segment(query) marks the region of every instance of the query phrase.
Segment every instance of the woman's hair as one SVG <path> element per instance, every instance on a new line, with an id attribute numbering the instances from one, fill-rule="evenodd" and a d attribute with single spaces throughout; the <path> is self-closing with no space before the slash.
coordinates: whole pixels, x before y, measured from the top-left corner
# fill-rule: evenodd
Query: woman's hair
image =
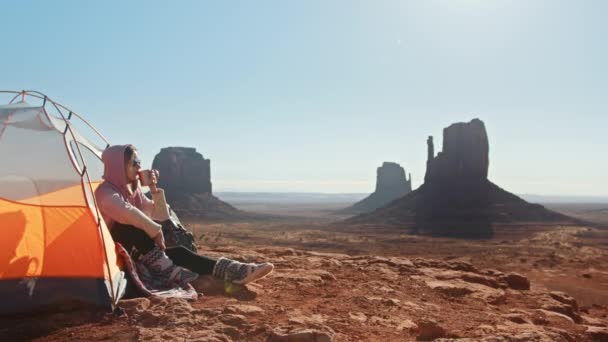
<path id="1" fill-rule="evenodd" d="M 124 161 L 125 173 L 129 162 L 137 149 L 132 145 L 127 145 L 127 146 L 124 152 Z M 129 195 L 133 195 L 133 192 L 137 189 L 138 185 L 138 182 L 139 181 L 135 180 L 129 183 L 132 186 L 127 186 L 127 190 L 129 194 Z"/>

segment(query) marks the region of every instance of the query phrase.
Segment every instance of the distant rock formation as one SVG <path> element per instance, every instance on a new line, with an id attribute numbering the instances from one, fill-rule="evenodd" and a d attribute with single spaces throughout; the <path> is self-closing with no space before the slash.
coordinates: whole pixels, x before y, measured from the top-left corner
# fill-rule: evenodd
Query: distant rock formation
<path id="1" fill-rule="evenodd" d="M 212 186 L 210 172 L 210 160 L 203 158 L 202 154 L 198 153 L 195 148 L 183 147 L 165 147 L 154 158 L 152 167 L 160 171 L 160 177 L 158 186 L 164 189 L 168 203 L 179 216 L 215 219 L 232 219 L 253 216 L 236 208 L 212 195 Z"/>
<path id="2" fill-rule="evenodd" d="M 351 223 L 373 223 L 394 224 L 412 228 L 415 232 L 434 235 L 466 237 L 489 237 L 493 235 L 492 222 L 534 221 L 574 221 L 570 217 L 548 210 L 537 204 L 531 204 L 513 194 L 502 189 L 488 180 L 489 154 L 489 143 L 484 123 L 477 118 L 470 122 L 453 124 L 443 130 L 443 150 L 435 156 L 432 136 L 427 139 L 428 151 L 427 169 L 425 176 L 425 183 L 419 188 L 405 196 L 371 213 L 360 215 L 345 221 Z"/>
<path id="3" fill-rule="evenodd" d="M 391 162 L 384 162 L 382 166 L 377 168 L 376 188 L 374 193 L 385 193 L 396 192 L 404 194 L 409 192 L 412 190 L 411 185 L 411 174 L 409 175 L 410 179 L 407 179 L 404 168 L 397 163 Z"/>
<path id="4" fill-rule="evenodd" d="M 164 188 L 166 197 L 170 201 L 176 198 L 186 195 L 208 193 L 212 193 L 212 187 L 210 171 L 210 160 L 203 157 L 195 148 L 181 147 L 169 147 L 161 149 L 160 153 L 156 155 L 153 161 L 152 167 L 160 171 L 159 187 Z"/>
<path id="5" fill-rule="evenodd" d="M 391 202 L 392 201 L 405 195 L 412 191 L 411 180 L 411 173 L 408 180 L 405 174 L 405 170 L 399 164 L 392 162 L 384 162 L 382 166 L 377 168 L 377 172 L 376 187 L 374 192 L 366 198 L 343 210 L 340 212 L 347 213 L 365 213 L 370 212 Z"/>
<path id="6" fill-rule="evenodd" d="M 428 153 L 427 168 L 425 176 L 425 183 L 452 183 L 463 180 L 467 182 L 479 182 L 488 179 L 489 155 L 489 145 L 484 123 L 478 119 L 474 119 L 468 123 L 455 123 L 444 129 L 443 134 L 443 149 L 435 158 L 432 137 L 428 138 Z"/>

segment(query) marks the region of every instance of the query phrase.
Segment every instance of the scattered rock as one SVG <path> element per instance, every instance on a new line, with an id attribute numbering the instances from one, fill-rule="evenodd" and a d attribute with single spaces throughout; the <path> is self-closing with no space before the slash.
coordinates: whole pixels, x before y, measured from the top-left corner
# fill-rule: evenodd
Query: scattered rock
<path id="1" fill-rule="evenodd" d="M 476 330 L 479 334 L 480 335 L 488 335 L 494 333 L 496 330 L 493 326 L 485 324 L 481 324 L 483 325 L 479 325 Z"/>
<path id="2" fill-rule="evenodd" d="M 530 282 L 528 278 L 524 276 L 514 272 L 507 274 L 504 278 L 505 282 L 508 284 L 509 288 L 515 289 L 518 290 L 529 290 L 530 288 Z"/>
<path id="3" fill-rule="evenodd" d="M 435 275 L 435 278 L 440 280 L 461 279 L 466 282 L 474 283 L 479 284 L 485 285 L 494 288 L 500 288 L 500 283 L 494 278 L 470 272 L 466 272 L 452 271 L 447 271 L 441 272 Z"/>
<path id="4" fill-rule="evenodd" d="M 374 272 L 378 274 L 381 279 L 389 281 L 395 281 L 399 279 L 400 278 L 400 274 L 399 273 L 394 271 L 389 267 L 385 265 L 381 264 L 374 264 L 376 265 L 371 265 L 365 268 L 366 271 L 370 272 Z"/>
<path id="5" fill-rule="evenodd" d="M 233 313 L 237 314 L 248 315 L 260 313 L 264 311 L 261 307 L 252 305 L 240 304 L 234 304 L 232 305 L 228 305 L 224 310 L 224 312 L 229 313 Z"/>
<path id="6" fill-rule="evenodd" d="M 468 286 L 464 285 L 459 285 L 452 282 L 439 281 L 429 280 L 431 281 L 426 281 L 426 285 L 432 289 L 438 292 L 446 295 L 452 297 L 461 297 L 465 295 L 469 294 L 473 292 Z"/>
<path id="7" fill-rule="evenodd" d="M 506 303 L 507 299 L 505 291 L 498 289 L 493 289 L 489 288 L 483 289 L 477 288 L 475 292 L 471 296 L 479 299 L 489 304 L 494 305 L 502 305 Z"/>
<path id="8" fill-rule="evenodd" d="M 574 320 L 570 317 L 569 316 L 546 307 L 542 308 L 544 309 L 539 309 L 538 312 L 540 312 L 544 314 L 548 323 L 552 322 L 550 321 L 552 320 L 556 320 L 569 323 L 570 324 L 575 324 Z"/>
<path id="9" fill-rule="evenodd" d="M 572 307 L 572 309 L 576 312 L 578 312 L 578 305 L 575 299 L 569 295 L 563 292 L 557 291 L 553 291 L 549 293 L 551 297 L 561 303 L 566 304 Z"/>
<path id="10" fill-rule="evenodd" d="M 289 315 L 288 322 L 294 324 L 298 324 L 305 325 L 314 324 L 318 325 L 322 324 L 326 322 L 326 318 L 322 315 L 318 314 L 313 314 L 308 316 L 297 312 L 295 313 L 290 313 Z"/>
<path id="11" fill-rule="evenodd" d="M 399 306 L 400 300 L 392 298 L 387 298 L 382 300 L 382 303 L 388 306 Z"/>
<path id="12" fill-rule="evenodd" d="M 604 342 L 608 341 L 608 328 L 605 327 L 587 326 L 587 331 L 586 329 L 585 334 L 590 340 L 595 341 L 599 341 Z"/>
<path id="13" fill-rule="evenodd" d="M 430 268 L 447 269 L 451 270 L 468 272 L 479 273 L 479 272 L 471 263 L 462 261 L 454 261 L 448 262 L 440 260 L 424 259 L 420 258 L 416 258 L 411 261 L 418 268 Z"/>
<path id="14" fill-rule="evenodd" d="M 121 300 L 119 305 L 125 312 L 128 316 L 132 316 L 132 315 L 141 313 L 145 311 L 150 307 L 151 303 L 148 298 L 136 298 L 132 299 Z"/>
<path id="15" fill-rule="evenodd" d="M 301 330 L 297 330 L 292 327 L 278 327 L 273 330 L 267 342 L 333 342 L 335 333 L 332 331 L 324 331 L 308 329 Z M 328 327 L 327 330 L 331 330 Z"/>
<path id="16" fill-rule="evenodd" d="M 218 317 L 220 321 L 228 325 L 232 326 L 239 327 L 243 326 L 247 324 L 247 320 L 245 316 L 236 314 L 225 314 Z"/>
<path id="17" fill-rule="evenodd" d="M 326 281 L 335 281 L 336 277 L 332 273 L 328 271 L 317 269 L 312 270 L 291 270 L 284 272 L 277 272 L 272 276 L 276 279 L 283 279 L 288 280 L 294 283 L 300 284 L 313 283 L 323 283 Z"/>
<path id="18" fill-rule="evenodd" d="M 389 318 L 383 318 L 376 316 L 371 316 L 367 322 L 370 325 L 378 325 L 386 327 L 390 327 L 395 329 L 399 331 L 415 329 L 418 326 L 414 322 L 408 319 L 396 318 L 393 317 Z"/>
<path id="19" fill-rule="evenodd" d="M 358 312 L 350 312 L 349 315 L 350 319 L 355 320 L 353 321 L 363 322 L 367 321 L 367 317 L 364 313 Z"/>
<path id="20" fill-rule="evenodd" d="M 562 314 L 568 317 L 577 323 L 581 323 L 582 319 L 578 311 L 578 306 L 576 302 L 573 298 L 566 294 L 562 292 L 551 292 L 542 299 L 540 303 L 542 309 Z"/>
<path id="21" fill-rule="evenodd" d="M 579 314 L 569 305 L 560 303 L 548 303 L 543 305 L 542 304 L 542 309 L 567 316 L 569 318 L 574 322 L 581 323 L 582 321 Z"/>
<path id="22" fill-rule="evenodd" d="M 481 339 L 481 341 L 486 342 L 506 341 L 513 342 L 527 342 L 532 341 L 545 342 L 564 341 L 564 338 L 558 334 L 549 332 L 537 331 L 525 331 L 523 332 L 515 332 L 499 333 L 492 336 Z"/>
<path id="23" fill-rule="evenodd" d="M 512 314 L 507 314 L 503 315 L 503 317 L 513 322 L 520 324 L 529 324 L 530 322 L 524 317 L 520 314 L 514 313 L 510 313 Z"/>
<path id="24" fill-rule="evenodd" d="M 418 334 L 417 339 L 424 341 L 429 341 L 444 337 L 446 336 L 446 330 L 435 321 L 430 319 L 425 319 L 417 322 Z"/>
<path id="25" fill-rule="evenodd" d="M 453 270 L 469 272 L 478 272 L 478 271 L 471 263 L 463 261 L 452 261 L 448 263 L 448 268 Z"/>
<path id="26" fill-rule="evenodd" d="M 504 276 L 504 273 L 500 271 L 493 269 L 486 269 L 480 272 L 480 273 L 484 275 L 496 277 L 501 278 Z"/>
<path id="27" fill-rule="evenodd" d="M 592 317 L 583 315 L 581 318 L 582 318 L 582 323 L 589 326 L 608 327 L 608 323 L 607 321 Z"/>

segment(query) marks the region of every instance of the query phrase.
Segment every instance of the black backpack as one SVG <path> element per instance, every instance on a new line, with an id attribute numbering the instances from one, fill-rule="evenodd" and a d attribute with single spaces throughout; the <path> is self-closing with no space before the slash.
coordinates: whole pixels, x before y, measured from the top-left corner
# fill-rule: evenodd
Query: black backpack
<path id="1" fill-rule="evenodd" d="M 173 210 L 168 206 L 170 216 L 168 220 L 162 222 L 162 229 L 165 241 L 166 247 L 182 246 L 192 251 L 192 252 L 197 253 L 197 248 L 194 242 L 194 237 L 192 233 L 182 225 L 179 219 Z"/>

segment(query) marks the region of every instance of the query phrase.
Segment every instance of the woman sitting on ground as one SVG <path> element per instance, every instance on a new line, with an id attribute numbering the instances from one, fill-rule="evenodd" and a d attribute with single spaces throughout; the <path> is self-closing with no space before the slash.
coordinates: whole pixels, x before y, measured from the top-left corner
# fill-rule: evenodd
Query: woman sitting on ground
<path id="1" fill-rule="evenodd" d="M 139 185 L 138 176 L 141 167 L 136 148 L 131 145 L 116 145 L 108 148 L 101 154 L 104 165 L 104 181 L 95 192 L 97 204 L 115 242 L 119 243 L 129 252 L 134 246 L 140 254 L 139 261 L 163 283 L 184 286 L 194 280 L 200 275 L 210 275 L 237 284 L 245 284 L 259 279 L 270 273 L 274 267 L 271 263 L 256 264 L 252 263 L 243 263 L 223 257 L 217 260 L 196 254 L 181 246 L 166 248 L 161 224 L 157 223 L 169 219 L 168 211 L 163 190 L 156 187 L 156 175 L 152 172 L 152 183 L 150 189 L 152 200 L 148 199 L 143 193 Z"/>

